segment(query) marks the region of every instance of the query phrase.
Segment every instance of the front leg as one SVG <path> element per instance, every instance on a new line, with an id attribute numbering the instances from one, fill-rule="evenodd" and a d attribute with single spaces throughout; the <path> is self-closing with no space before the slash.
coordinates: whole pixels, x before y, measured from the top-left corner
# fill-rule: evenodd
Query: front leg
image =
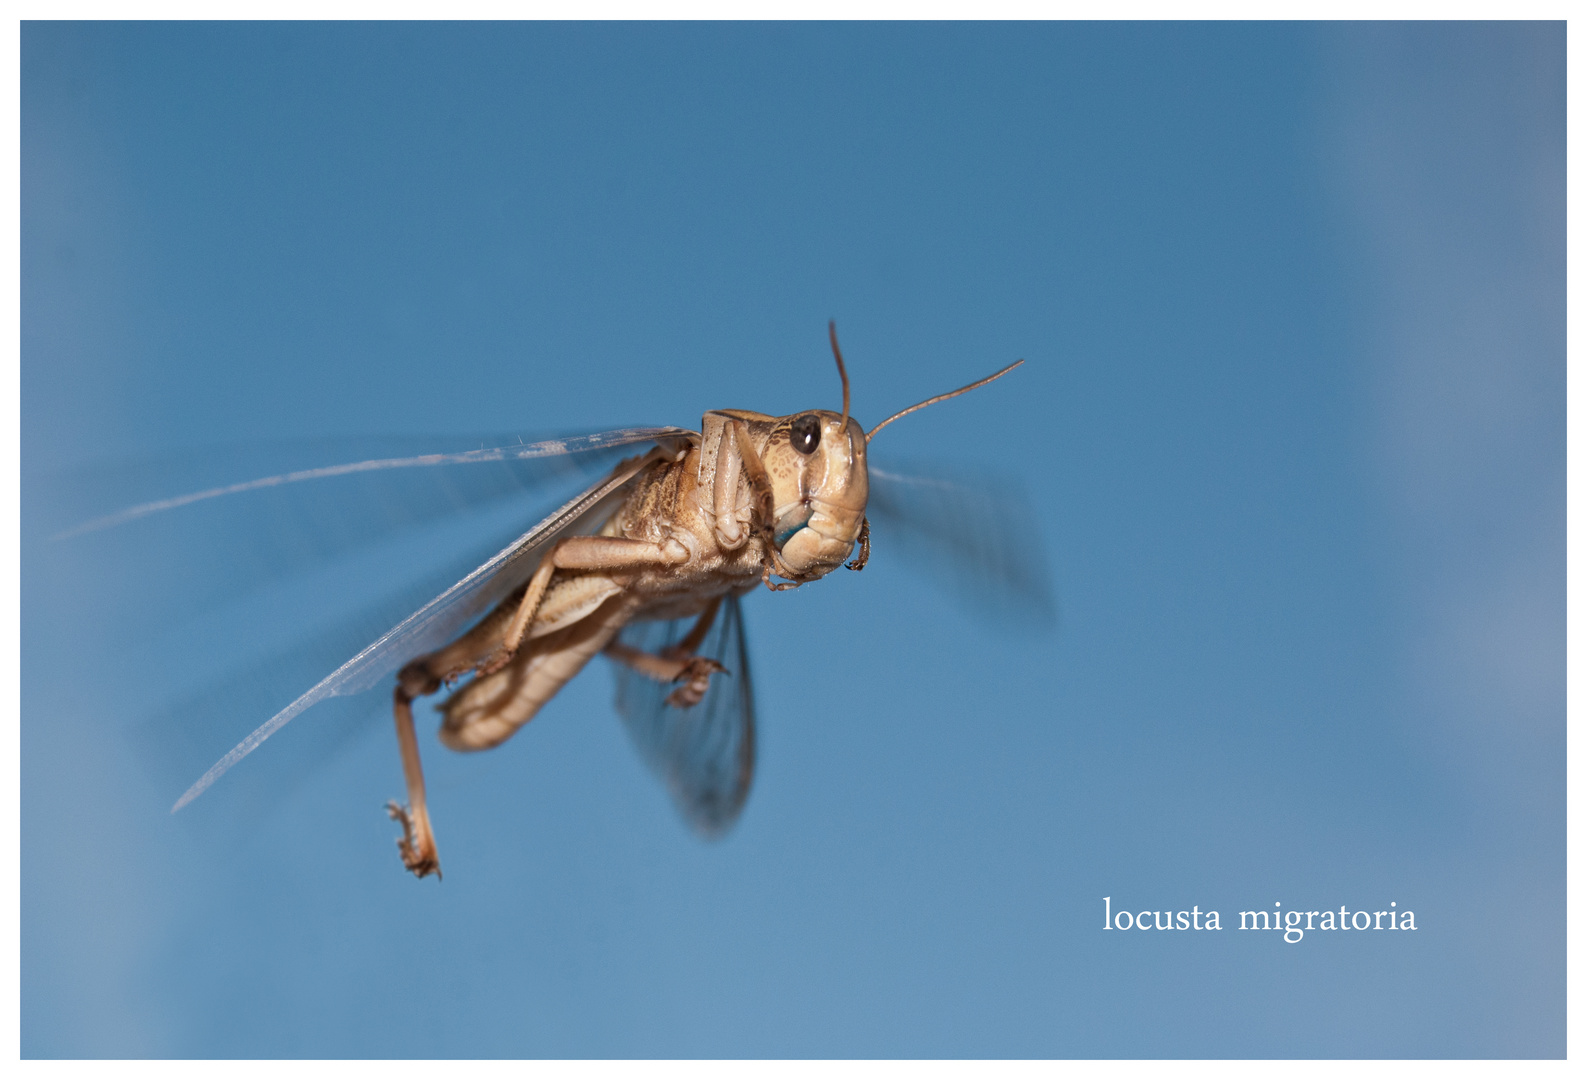
<path id="1" fill-rule="evenodd" d="M 737 459 L 742 467 L 754 499 L 754 512 L 762 542 L 763 583 L 772 591 L 782 591 L 799 587 L 807 580 L 786 566 L 782 560 L 775 541 L 773 522 L 775 511 L 775 498 L 768 475 L 745 426 L 735 421 L 728 425 L 736 441 Z M 775 584 L 770 579 L 773 573 L 789 580 Z"/>
<path id="2" fill-rule="evenodd" d="M 869 521 L 867 517 L 863 517 L 860 531 L 856 541 L 860 550 L 856 558 L 845 564 L 847 568 L 853 571 L 862 571 L 867 564 L 870 554 Z"/>

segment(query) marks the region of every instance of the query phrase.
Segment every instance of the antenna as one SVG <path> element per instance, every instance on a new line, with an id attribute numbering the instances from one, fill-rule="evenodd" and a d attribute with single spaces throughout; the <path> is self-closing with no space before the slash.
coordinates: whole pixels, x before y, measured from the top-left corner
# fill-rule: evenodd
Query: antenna
<path id="1" fill-rule="evenodd" d="M 843 387 L 842 426 L 845 431 L 849 416 L 850 408 L 850 385 L 835 330 L 835 320 L 829 320 L 829 336 L 832 349 L 838 368 Z"/>
<path id="2" fill-rule="evenodd" d="M 897 413 L 878 424 L 867 434 L 867 444 L 881 430 L 894 421 L 923 408 L 968 392 L 994 381 L 1025 362 L 1021 359 L 991 375 L 956 390 L 930 398 Z"/>

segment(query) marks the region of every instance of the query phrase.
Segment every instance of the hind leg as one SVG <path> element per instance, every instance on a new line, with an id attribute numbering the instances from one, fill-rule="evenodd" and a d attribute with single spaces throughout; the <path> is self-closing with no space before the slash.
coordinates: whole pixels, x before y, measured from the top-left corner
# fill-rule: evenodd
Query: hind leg
<path id="1" fill-rule="evenodd" d="M 549 645 L 538 659 L 529 688 L 515 687 L 508 703 L 472 709 L 463 707 L 514 680 L 508 666 L 523 658 L 521 648 L 557 570 L 588 571 L 676 564 L 687 559 L 687 551 L 675 541 L 659 544 L 603 536 L 579 536 L 560 539 L 543 558 L 525 588 L 509 597 L 462 637 L 440 650 L 409 663 L 399 673 L 393 711 L 409 799 L 407 808 L 391 802 L 387 813 L 402 824 L 405 835 L 398 841 L 405 867 L 421 878 L 440 869 L 426 807 L 424 783 L 410 703 L 473 671 L 480 677 L 446 707 L 447 717 L 441 735 L 443 742 L 455 749 L 479 749 L 497 744 L 523 723 L 614 634 L 617 626 L 599 626 L 575 633 L 573 643 L 559 649 Z M 605 632 L 594 646 L 576 639 Z"/>
<path id="2" fill-rule="evenodd" d="M 409 801 L 406 808 L 393 801 L 387 804 L 388 816 L 402 824 L 404 835 L 398 842 L 404 866 L 420 878 L 432 873 L 441 878 L 440 865 L 427 811 L 423 775 L 412 715 L 411 698 L 400 684 L 394 694 L 394 715 Z"/>
<path id="3" fill-rule="evenodd" d="M 403 834 L 398 843 L 404 867 L 420 878 L 433 873 L 441 877 L 438 855 L 427 809 L 424 778 L 412 712 L 413 699 L 436 692 L 445 684 L 479 667 L 499 646 L 516 604 L 511 597 L 456 641 L 438 651 L 410 662 L 399 672 L 393 702 L 393 715 L 401 757 L 408 802 L 406 807 L 393 800 L 386 805 L 388 816 L 402 825 Z"/>

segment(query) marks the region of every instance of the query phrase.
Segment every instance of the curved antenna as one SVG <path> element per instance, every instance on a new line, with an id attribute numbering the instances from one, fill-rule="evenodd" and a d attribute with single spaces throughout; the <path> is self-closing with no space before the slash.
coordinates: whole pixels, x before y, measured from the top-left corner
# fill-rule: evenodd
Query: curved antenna
<path id="1" fill-rule="evenodd" d="M 1024 359 L 1020 359 L 1000 371 L 956 390 L 933 397 L 903 410 L 886 419 L 872 429 L 867 435 L 867 443 L 881 430 L 894 421 L 914 412 L 936 403 L 955 397 L 992 382 L 1024 363 Z"/>
<path id="2" fill-rule="evenodd" d="M 843 359 L 835 331 L 835 320 L 829 320 L 829 337 L 834 356 L 836 360 L 842 382 L 843 388 L 842 426 L 846 430 L 850 409 L 850 386 Z"/>

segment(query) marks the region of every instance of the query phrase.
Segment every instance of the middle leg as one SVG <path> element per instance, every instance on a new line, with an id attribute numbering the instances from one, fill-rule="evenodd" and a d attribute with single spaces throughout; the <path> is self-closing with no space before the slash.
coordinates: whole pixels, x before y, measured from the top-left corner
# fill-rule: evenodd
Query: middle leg
<path id="1" fill-rule="evenodd" d="M 608 656 L 659 682 L 683 684 L 668 695 L 667 703 L 684 709 L 699 704 L 709 688 L 710 676 L 728 670 L 715 659 L 695 655 L 713 624 L 722 602 L 719 596 L 703 611 L 690 631 L 681 641 L 656 653 L 643 652 L 614 639 L 604 650 Z"/>

